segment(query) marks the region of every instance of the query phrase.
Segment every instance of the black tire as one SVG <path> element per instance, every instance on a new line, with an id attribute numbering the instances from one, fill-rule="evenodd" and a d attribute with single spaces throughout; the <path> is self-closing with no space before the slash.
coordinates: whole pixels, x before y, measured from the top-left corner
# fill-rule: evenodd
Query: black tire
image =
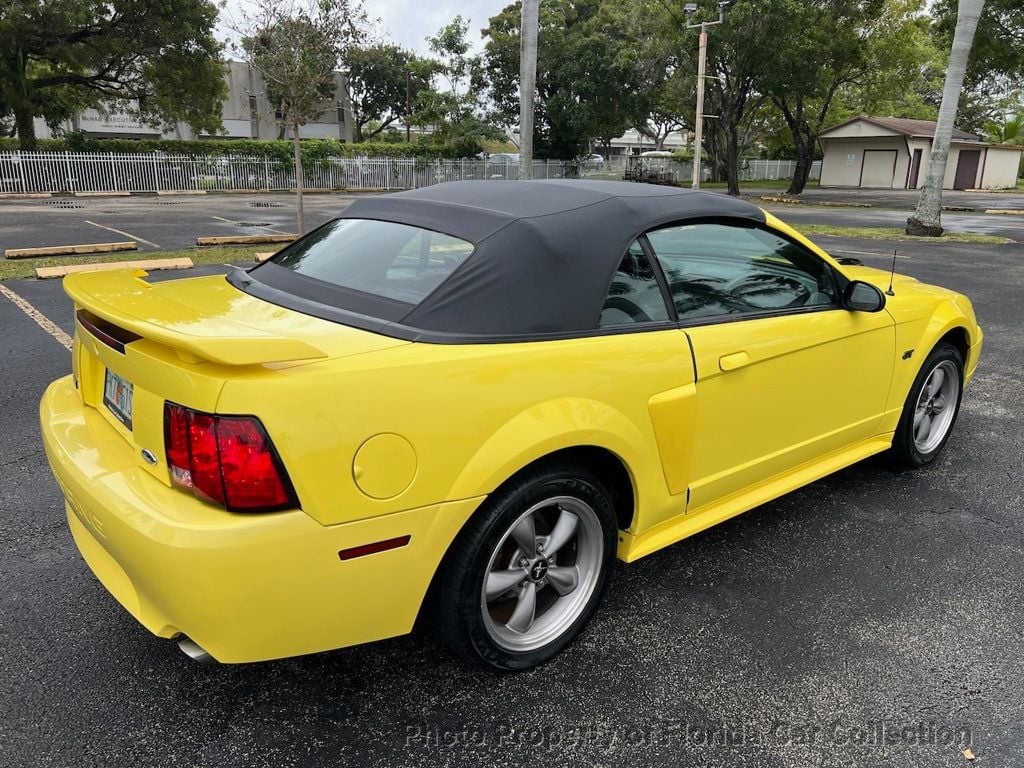
<path id="1" fill-rule="evenodd" d="M 931 462 L 938 456 L 951 434 L 957 418 L 962 397 L 964 361 L 960 352 L 954 345 L 941 341 L 928 355 L 920 369 L 911 387 L 897 428 L 889 455 L 890 463 L 899 468 L 915 468 L 923 466 Z M 951 418 L 940 440 L 934 445 L 924 451 L 915 439 L 914 420 L 922 390 L 930 375 L 941 366 L 946 370 L 955 369 L 956 373 L 955 391 L 956 397 Z"/>
<path id="2" fill-rule="evenodd" d="M 571 464 L 552 464 L 527 471 L 507 483 L 487 499 L 456 539 L 442 562 L 427 609 L 430 613 L 427 620 L 440 640 L 463 660 L 500 672 L 529 670 L 551 659 L 579 635 L 603 598 L 614 561 L 617 543 L 616 515 L 608 492 L 592 473 Z M 502 645 L 493 635 L 495 628 L 483 615 L 489 603 L 484 597 L 485 580 L 501 549 L 509 544 L 510 529 L 528 511 L 553 498 L 574 498 L 594 512 L 600 529 L 590 523 L 586 551 L 592 555 L 600 550 L 600 562 L 588 583 L 589 598 L 581 592 L 574 611 L 565 613 L 566 627 L 541 647 L 517 650 Z M 567 561 L 574 555 L 579 556 L 583 533 L 578 529 L 575 542 L 565 545 L 566 554 L 557 555 Z M 551 541 L 543 537 L 552 530 L 541 530 L 542 519 L 535 532 L 537 541 Z M 534 601 L 539 605 L 542 586 L 537 583 Z M 558 599 L 551 584 L 547 599 Z M 519 586 L 515 586 L 507 594 L 510 600 Z M 551 514 L 563 514 L 560 506 Z"/>

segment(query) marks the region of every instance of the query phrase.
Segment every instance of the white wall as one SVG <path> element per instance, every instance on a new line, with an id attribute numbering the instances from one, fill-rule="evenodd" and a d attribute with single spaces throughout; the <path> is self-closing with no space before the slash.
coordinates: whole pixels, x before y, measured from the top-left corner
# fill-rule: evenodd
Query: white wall
<path id="1" fill-rule="evenodd" d="M 995 189 L 1015 188 L 1022 149 L 1016 148 L 989 147 L 984 162 L 983 174 L 980 184 L 980 188 Z"/>
<path id="2" fill-rule="evenodd" d="M 906 141 L 902 136 L 882 137 L 845 137 L 837 138 L 832 134 L 822 140 L 824 150 L 821 181 L 822 186 L 858 187 L 860 183 L 865 150 L 897 150 L 895 171 L 893 175 L 892 188 L 901 188 L 905 187 L 909 158 Z"/>

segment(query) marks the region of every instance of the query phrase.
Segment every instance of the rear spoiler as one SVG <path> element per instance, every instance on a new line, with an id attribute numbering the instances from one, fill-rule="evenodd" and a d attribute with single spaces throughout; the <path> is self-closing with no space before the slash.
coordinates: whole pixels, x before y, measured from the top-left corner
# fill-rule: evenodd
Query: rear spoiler
<path id="1" fill-rule="evenodd" d="M 64 290 L 77 306 L 131 333 L 173 348 L 183 357 L 236 366 L 319 359 L 327 357 L 325 352 L 301 340 L 271 333 L 213 314 L 203 317 L 196 309 L 162 295 L 143 279 L 149 274 L 140 268 L 112 271 L 75 273 L 66 277 L 63 284 Z"/>

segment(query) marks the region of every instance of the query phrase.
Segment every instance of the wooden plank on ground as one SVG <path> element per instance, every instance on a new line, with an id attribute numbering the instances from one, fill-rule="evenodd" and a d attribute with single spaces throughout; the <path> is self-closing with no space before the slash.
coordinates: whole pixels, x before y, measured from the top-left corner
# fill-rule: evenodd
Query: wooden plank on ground
<path id="1" fill-rule="evenodd" d="M 122 242 L 83 244 L 46 247 L 11 249 L 5 250 L 5 258 L 12 259 L 55 256 L 78 255 L 137 250 L 137 243 L 133 241 Z"/>
<path id="2" fill-rule="evenodd" d="M 71 273 L 113 270 L 128 268 L 150 270 L 188 269 L 194 266 L 192 260 L 188 258 L 174 258 L 172 259 L 146 259 L 129 261 L 44 267 L 36 268 L 36 276 L 40 279 L 51 279 L 65 276 Z"/>
<path id="3" fill-rule="evenodd" d="M 198 246 L 230 245 L 255 244 L 284 243 L 288 243 L 294 241 L 297 236 L 293 234 L 262 234 L 258 235 L 219 236 L 209 237 L 199 237 L 195 240 Z"/>

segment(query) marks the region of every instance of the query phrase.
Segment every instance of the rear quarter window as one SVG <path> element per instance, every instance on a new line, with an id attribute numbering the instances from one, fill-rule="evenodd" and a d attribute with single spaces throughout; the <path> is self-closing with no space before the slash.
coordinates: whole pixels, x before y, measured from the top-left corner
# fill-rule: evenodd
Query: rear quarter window
<path id="1" fill-rule="evenodd" d="M 301 239 L 271 259 L 273 263 L 303 276 L 340 288 L 413 306 L 419 303 L 455 271 L 473 252 L 473 245 L 467 241 L 445 234 L 409 225 L 366 219 L 339 219 L 328 223 Z"/>

